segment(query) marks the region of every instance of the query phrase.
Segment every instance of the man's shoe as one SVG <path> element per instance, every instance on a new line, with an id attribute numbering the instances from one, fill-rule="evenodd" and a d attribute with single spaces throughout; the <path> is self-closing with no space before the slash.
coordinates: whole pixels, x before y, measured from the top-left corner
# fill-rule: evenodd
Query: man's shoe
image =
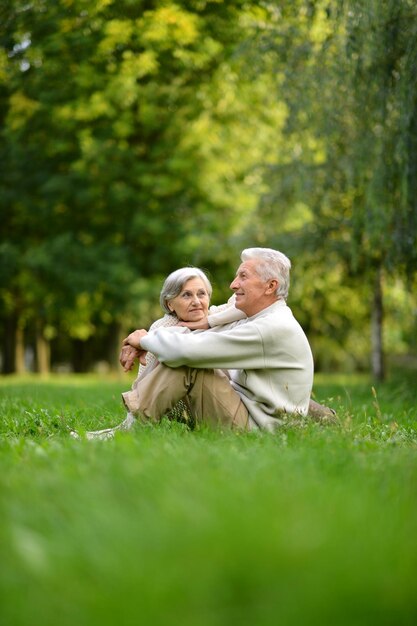
<path id="1" fill-rule="evenodd" d="M 338 423 L 337 415 L 335 410 L 329 407 L 322 405 L 311 399 L 310 400 L 308 412 L 308 417 L 310 417 L 315 421 L 322 423 Z"/>

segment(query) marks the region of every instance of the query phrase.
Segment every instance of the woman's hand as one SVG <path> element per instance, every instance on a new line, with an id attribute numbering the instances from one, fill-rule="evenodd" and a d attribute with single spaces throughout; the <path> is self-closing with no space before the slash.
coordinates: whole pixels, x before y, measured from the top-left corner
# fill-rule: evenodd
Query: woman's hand
<path id="1" fill-rule="evenodd" d="M 140 357 L 140 351 L 134 348 L 129 345 L 127 345 L 122 347 L 119 358 L 119 361 L 126 372 L 131 370 L 137 357 Z"/>
<path id="2" fill-rule="evenodd" d="M 146 365 L 146 357 L 147 351 L 142 349 L 139 341 L 148 333 L 145 329 L 135 331 L 126 337 L 123 341 L 122 347 L 119 358 L 120 363 L 126 372 L 131 370 L 136 359 L 139 358 L 139 360 L 142 365 Z"/>
<path id="3" fill-rule="evenodd" d="M 123 340 L 122 345 L 124 346 L 129 345 L 134 348 L 138 350 L 142 350 L 142 348 L 140 343 L 141 339 L 147 335 L 148 334 L 146 330 L 142 329 L 138 329 L 131 333 Z"/>
<path id="4" fill-rule="evenodd" d="M 180 326 L 188 327 L 191 330 L 205 330 L 210 328 L 209 324 L 208 323 L 207 317 L 205 317 L 200 320 L 195 322 L 186 322 L 182 321 L 177 324 Z"/>

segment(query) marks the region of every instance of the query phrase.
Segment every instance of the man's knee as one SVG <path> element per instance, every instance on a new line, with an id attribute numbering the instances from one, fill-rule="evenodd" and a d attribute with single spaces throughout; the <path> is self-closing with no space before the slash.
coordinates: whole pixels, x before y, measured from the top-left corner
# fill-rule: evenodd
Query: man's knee
<path id="1" fill-rule="evenodd" d="M 229 377 L 222 370 L 193 370 L 194 374 L 193 386 L 189 394 L 191 405 L 197 421 L 205 423 L 215 427 L 229 427 L 233 428 L 246 429 L 248 424 L 248 414 L 247 410 L 236 391 L 231 386 Z"/>

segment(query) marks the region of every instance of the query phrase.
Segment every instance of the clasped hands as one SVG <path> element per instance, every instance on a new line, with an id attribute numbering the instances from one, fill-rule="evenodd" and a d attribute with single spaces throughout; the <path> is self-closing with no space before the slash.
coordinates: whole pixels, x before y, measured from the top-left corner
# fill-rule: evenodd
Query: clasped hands
<path id="1" fill-rule="evenodd" d="M 122 347 L 119 358 L 119 361 L 126 372 L 131 370 L 136 359 L 139 358 L 139 360 L 142 365 L 146 365 L 146 355 L 147 351 L 142 348 L 140 342 L 143 337 L 147 335 L 147 331 L 143 329 L 139 330 L 136 330 L 128 335 L 122 342 Z"/>
<path id="2" fill-rule="evenodd" d="M 119 361 L 126 372 L 132 369 L 137 357 L 142 365 L 146 365 L 146 355 L 147 351 L 142 348 L 140 342 L 143 337 L 147 335 L 147 331 L 141 328 L 140 330 L 136 330 L 130 334 L 123 340 L 122 347 L 119 358 Z M 202 330 L 210 328 L 206 316 L 203 319 L 197 322 L 180 322 L 179 325 L 182 326 L 187 327 L 191 330 Z"/>

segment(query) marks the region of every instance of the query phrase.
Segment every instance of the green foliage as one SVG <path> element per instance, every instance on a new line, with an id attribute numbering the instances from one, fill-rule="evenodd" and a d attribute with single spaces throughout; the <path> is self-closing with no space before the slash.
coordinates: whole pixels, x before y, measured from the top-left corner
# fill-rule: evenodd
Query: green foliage
<path id="1" fill-rule="evenodd" d="M 414 126 L 417 98 L 415 82 L 410 76 L 415 67 L 417 16 L 413 4 L 406 0 L 381 3 L 365 0 L 359 2 L 340 2 L 331 7 L 325 2 L 308 2 L 286 3 L 281 13 L 274 12 L 271 4 L 271 28 L 260 33 L 254 51 L 256 72 L 276 69 L 276 89 L 288 112 L 284 148 L 269 176 L 271 190 L 265 197 L 262 218 L 269 220 L 259 227 L 263 237 L 276 213 L 274 204 L 285 203 L 290 217 L 303 205 L 309 208 L 312 218 L 305 226 L 308 236 L 303 238 L 301 246 L 317 247 L 317 238 L 326 238 L 326 251 L 333 248 L 352 271 L 362 273 L 383 266 L 389 273 L 412 274 L 416 270 L 417 228 L 415 198 L 416 151 Z M 266 49 L 268 53 L 266 60 L 257 53 Z"/>
<path id="2" fill-rule="evenodd" d="M 328 399 L 339 411 L 341 425 L 324 427 L 305 422 L 289 424 L 274 436 L 260 433 L 244 434 L 189 431 L 182 425 L 169 422 L 139 429 L 106 442 L 79 442 L 69 438 L 67 427 L 88 428 L 116 423 L 122 413 L 119 393 L 128 386 L 119 380 L 78 377 L 49 379 L 46 383 L 17 378 L 0 381 L 1 432 L 0 439 L 0 537 L 3 567 L 0 574 L 1 614 L 5 623 L 38 625 L 145 624 L 228 625 L 232 623 L 295 626 L 301 624 L 413 624 L 417 613 L 414 576 L 417 551 L 415 532 L 417 509 L 414 494 L 417 467 L 415 461 L 417 417 L 413 393 L 403 373 L 404 384 L 381 385 L 374 393 L 367 378 L 319 379 L 316 390 L 320 399 Z"/>
<path id="3" fill-rule="evenodd" d="M 184 264 L 200 265 L 211 273 L 215 287 L 215 304 L 225 300 L 239 249 L 256 244 L 281 248 L 294 260 L 292 306 L 308 332 L 319 366 L 366 367 L 370 347 L 367 332 L 374 274 L 383 269 L 388 284 L 414 280 L 417 265 L 416 88 L 415 78 L 417 17 L 412 0 L 337 2 L 301 0 L 276 2 L 201 0 L 111 0 L 3 1 L 0 11 L 0 220 L 0 319 L 3 325 L 43 337 L 109 343 L 109 336 L 137 325 L 147 326 L 159 313 L 156 297 L 165 274 Z M 400 319 L 399 310 L 413 311 L 414 294 L 397 310 L 388 298 L 389 342 L 397 336 L 400 350 L 415 346 L 415 314 Z M 3 343 L 7 343 L 10 331 L 3 331 Z"/>
<path id="4" fill-rule="evenodd" d="M 114 2 L 90 3 L 62 0 L 51 5 L 33 1 L 27 5 L 9 4 L 4 7 L 6 29 L 2 42 L 0 163 L 3 171 L 0 211 L 9 242 L 2 250 L 5 261 L 5 301 L 15 303 L 13 312 L 23 325 L 39 317 L 48 325 L 60 325 L 74 337 L 87 337 L 104 305 L 109 323 L 116 321 L 126 326 L 138 311 L 136 282 L 147 280 L 150 292 L 160 277 L 194 258 L 213 259 L 212 248 L 204 243 L 214 241 L 218 225 L 217 208 L 222 210 L 224 242 L 236 218 L 232 199 L 225 203 L 225 192 L 213 194 L 203 178 L 207 160 L 214 158 L 201 150 L 210 130 L 193 139 L 195 124 L 201 115 L 212 116 L 210 84 L 219 67 L 226 67 L 229 51 L 242 35 L 238 22 L 243 3 L 189 2 Z M 230 167 L 213 178 L 240 176 Z M 237 88 L 230 82 L 230 97 Z M 205 255 L 195 254 L 203 248 Z"/>
<path id="5" fill-rule="evenodd" d="M 417 30 L 417 16 L 413 4 L 406 0 L 402 2 L 387 2 L 382 5 L 374 2 L 356 3 L 354 10 L 347 13 L 346 36 L 346 69 L 354 97 L 349 106 L 355 126 L 352 142 L 351 159 L 355 162 L 353 183 L 356 189 L 354 220 L 355 232 L 360 255 L 364 253 L 370 258 L 374 257 L 389 270 L 396 268 L 414 271 L 416 266 L 416 208 L 414 194 L 417 150 L 415 143 L 414 120 L 417 108 L 417 93 L 412 75 L 415 67 L 417 50 L 415 43 Z"/>
<path id="6" fill-rule="evenodd" d="M 416 82 L 411 77 L 415 69 L 417 15 L 414 4 L 406 0 L 380 3 L 369 0 L 358 2 L 283 2 L 279 9 L 272 3 L 265 3 L 269 13 L 268 28 L 260 27 L 252 51 L 253 77 L 263 72 L 275 72 L 276 96 L 287 112 L 285 125 L 277 131 L 277 157 L 265 170 L 266 190 L 250 233 L 256 230 L 259 244 L 268 243 L 287 251 L 296 262 L 295 276 L 301 287 L 293 302 L 311 328 L 319 362 L 330 361 L 366 363 L 365 350 L 370 351 L 370 342 L 364 336 L 364 325 L 368 327 L 373 305 L 372 293 L 376 274 L 382 270 L 392 280 L 411 281 L 417 268 L 416 174 L 417 169 L 414 121 L 417 109 Z M 399 311 L 387 309 L 387 327 Z M 333 281 L 336 273 L 339 278 L 339 287 Z M 326 286 L 319 286 L 322 275 Z"/>

